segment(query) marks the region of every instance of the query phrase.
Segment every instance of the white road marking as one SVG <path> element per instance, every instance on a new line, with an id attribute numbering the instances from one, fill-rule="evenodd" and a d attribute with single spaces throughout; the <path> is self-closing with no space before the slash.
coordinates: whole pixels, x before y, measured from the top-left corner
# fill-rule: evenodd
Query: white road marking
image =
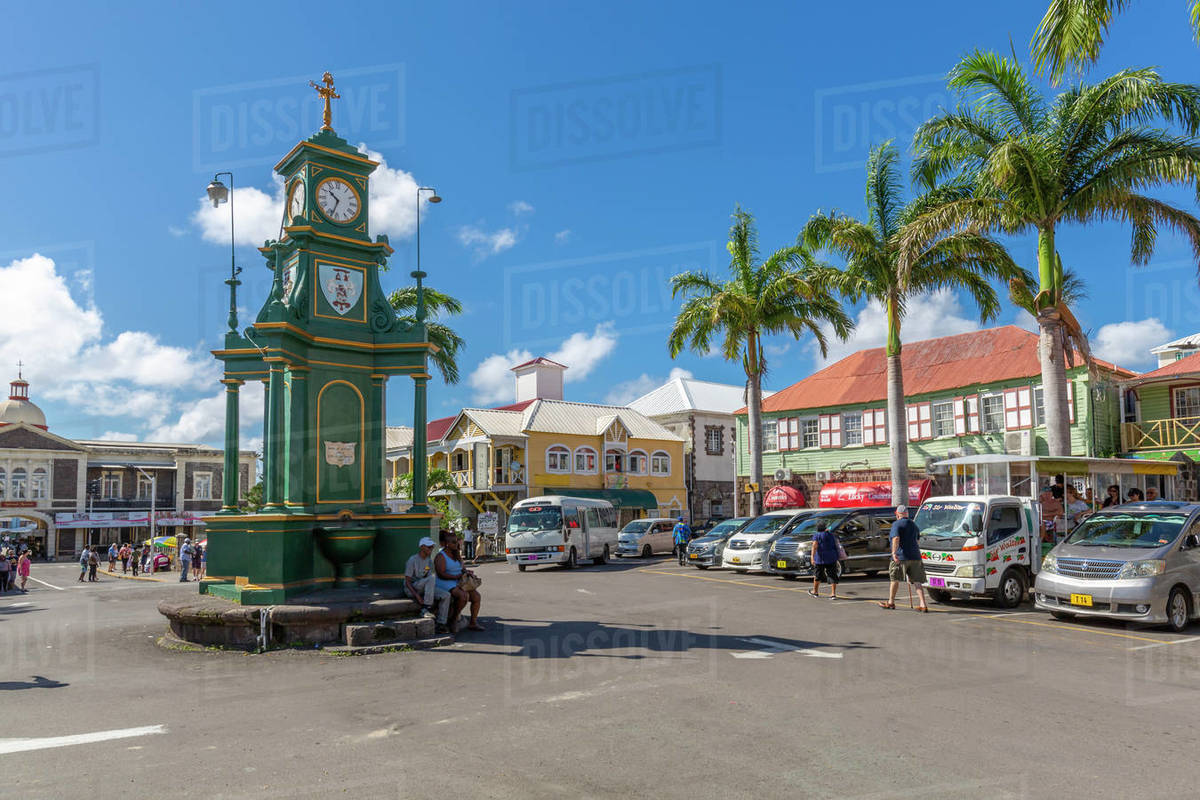
<path id="1" fill-rule="evenodd" d="M 30 576 L 29 579 L 30 580 L 48 587 L 59 591 L 66 590 L 62 587 L 56 586 L 34 577 Z"/>
<path id="2" fill-rule="evenodd" d="M 768 659 L 779 653 L 795 652 L 808 657 L 842 659 L 844 654 L 840 652 L 831 652 L 806 648 L 775 641 L 757 638 L 744 638 L 740 640 L 755 644 L 762 645 L 763 649 L 738 653 L 732 653 L 733 657 L 741 659 Z"/>
<path id="3" fill-rule="evenodd" d="M 0 739 L 0 755 L 13 753 L 106 741 L 110 740 L 166 733 L 166 726 L 161 724 L 147 726 L 54 737 L 15 739 Z"/>
<path id="4" fill-rule="evenodd" d="M 594 593 L 590 591 L 582 588 L 578 588 L 576 592 L 587 594 L 592 594 Z"/>
<path id="5" fill-rule="evenodd" d="M 1191 637 L 1189 638 L 1159 642 L 1155 643 L 1127 648 L 1132 651 L 1154 648 L 1166 645 L 1172 645 L 1200 641 L 1200 637 Z"/>
<path id="6" fill-rule="evenodd" d="M 18 603 L 13 603 L 2 607 L 7 608 L 14 608 L 19 607 L 30 606 L 34 604 L 31 602 L 20 602 Z"/>

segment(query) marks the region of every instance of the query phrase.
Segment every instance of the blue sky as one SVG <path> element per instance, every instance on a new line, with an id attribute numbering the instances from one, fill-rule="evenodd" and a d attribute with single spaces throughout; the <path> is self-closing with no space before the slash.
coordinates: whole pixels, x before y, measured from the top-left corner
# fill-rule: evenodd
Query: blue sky
<path id="1" fill-rule="evenodd" d="M 682 368 L 701 378 L 741 383 L 740 364 L 689 354 L 672 362 L 663 343 L 674 310 L 663 278 L 686 267 L 723 271 L 729 215 L 738 202 L 756 214 L 764 250 L 787 245 L 818 207 L 862 213 L 862 159 L 870 145 L 891 135 L 908 142 L 913 124 L 947 100 L 940 77 L 970 48 L 1016 49 L 1022 59 L 1046 0 L 981 5 L 958 2 L 805 4 L 621 3 L 318 4 L 314 3 L 26 4 L 10 7 L 0 80 L 0 147 L 6 190 L 0 193 L 0 378 L 7 380 L 19 357 L 53 429 L 66 435 L 219 441 L 221 405 L 211 356 L 225 324 L 226 220 L 199 213 L 203 188 L 215 170 L 232 167 L 239 190 L 239 229 L 267 233 L 281 212 L 269 168 L 291 145 L 317 127 L 317 104 L 303 84 L 331 69 L 345 98 L 335 108 L 335 128 L 383 157 L 373 231 L 387 230 L 397 251 L 384 286 L 395 286 L 414 267 L 410 190 L 415 184 L 436 186 L 446 202 L 422 213 L 422 256 L 430 283 L 463 299 L 468 313 L 452 322 L 468 340 L 460 386 L 431 388 L 432 414 L 510 398 L 506 367 L 516 356 L 551 354 L 570 361 L 568 399 L 626 400 Z M 1137 273 L 1128 266 L 1128 230 L 1112 226 L 1063 230 L 1057 243 L 1066 261 L 1095 281 L 1080 314 L 1105 353 L 1133 366 L 1159 340 L 1200 330 L 1200 294 L 1185 243 L 1164 233 L 1152 268 Z M 1158 65 L 1169 80 L 1197 80 L 1198 52 L 1187 31 L 1185 3 L 1146 3 L 1118 18 L 1094 76 L 1132 65 Z M 917 304 L 906 340 L 977 326 L 972 308 L 950 295 Z M 769 348 L 772 388 L 800 379 L 817 365 L 811 343 L 779 340 Z M 255 311 L 268 285 L 266 272 L 249 239 L 236 253 L 250 278 L 241 305 Z M 863 330 L 837 353 L 882 341 L 876 314 L 860 308 Z M 389 422 L 409 417 L 410 388 L 397 379 L 390 385 Z M 1016 240 L 1013 255 L 1032 266 L 1032 241 Z M 1019 320 L 1007 307 L 1000 322 Z"/>

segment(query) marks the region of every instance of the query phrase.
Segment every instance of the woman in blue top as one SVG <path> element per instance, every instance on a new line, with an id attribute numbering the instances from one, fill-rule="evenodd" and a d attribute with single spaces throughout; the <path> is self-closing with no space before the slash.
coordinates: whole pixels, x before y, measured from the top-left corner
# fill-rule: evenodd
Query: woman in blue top
<path id="1" fill-rule="evenodd" d="M 827 521 L 819 518 L 816 523 L 816 531 L 813 536 L 810 556 L 813 566 L 813 587 L 808 593 L 815 598 L 820 596 L 819 589 L 822 579 L 831 584 L 830 598 L 837 599 L 836 590 L 838 581 L 840 546 L 836 534 L 827 529 Z"/>
<path id="2" fill-rule="evenodd" d="M 472 572 L 465 570 L 459 550 L 459 542 L 457 534 L 448 530 L 442 530 L 438 535 L 443 548 L 435 558 L 436 588 L 449 592 L 453 603 L 446 623 L 450 631 L 454 631 L 454 626 L 462 610 L 469 601 L 471 611 L 467 629 L 474 631 L 481 631 L 485 629 L 477 623 L 481 602 L 481 597 L 477 589 L 467 590 L 458 585 L 464 574 L 474 576 Z"/>

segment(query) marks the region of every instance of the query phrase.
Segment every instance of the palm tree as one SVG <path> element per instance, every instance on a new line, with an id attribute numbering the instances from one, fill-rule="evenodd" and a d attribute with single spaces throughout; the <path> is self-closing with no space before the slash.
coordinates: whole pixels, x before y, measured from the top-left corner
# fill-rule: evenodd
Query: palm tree
<path id="1" fill-rule="evenodd" d="M 1047 443 L 1050 455 L 1069 454 L 1069 434 L 1063 354 L 1064 275 L 1056 247 L 1056 233 L 1062 222 L 1090 223 L 1120 219 L 1132 225 L 1131 260 L 1136 265 L 1146 265 L 1154 251 L 1160 225 L 1183 234 L 1200 260 L 1200 221 L 1187 211 L 1141 193 L 1146 189 L 1173 184 L 1195 186 L 1200 175 L 1200 87 L 1165 82 L 1151 69 L 1125 70 L 1096 84 L 1070 87 L 1047 104 L 1018 63 L 991 53 L 975 52 L 965 57 L 951 72 L 948 85 L 971 101 L 924 124 L 914 137 L 918 155 L 913 165 L 914 176 L 927 183 L 950 176 L 970 184 L 972 193 L 934 208 L 906 233 L 910 245 L 951 228 L 1038 234 L 1038 292 L 1034 298 L 1041 339 L 1039 348 L 1046 405 Z M 1155 121 L 1181 125 L 1184 136 L 1151 126 Z"/>
<path id="2" fill-rule="evenodd" d="M 981 233 L 958 232 L 936 237 L 913 258 L 906 275 L 901 269 L 901 242 L 907 225 L 946 196 L 955 196 L 953 187 L 944 187 L 906 204 L 902 201 L 902 179 L 897 148 L 889 141 L 872 149 L 867 160 L 866 221 L 836 212 L 817 212 L 807 224 L 800 238 L 811 248 L 834 252 L 846 262 L 835 283 L 851 301 L 872 300 L 884 307 L 887 321 L 887 391 L 892 497 L 896 503 L 906 502 L 909 481 L 906 410 L 901 359 L 901 327 L 911 299 L 920 294 L 939 289 L 965 289 L 978 306 L 983 322 L 996 318 L 1001 303 L 989 280 L 1016 278 L 1021 274 L 1003 246 Z"/>
<path id="3" fill-rule="evenodd" d="M 1068 66 L 1080 72 L 1095 63 L 1104 37 L 1112 21 L 1114 13 L 1122 11 L 1131 4 L 1130 0 L 1052 0 L 1035 33 L 1031 45 L 1038 74 L 1047 74 L 1054 86 L 1060 82 Z M 1190 0 L 1190 24 L 1195 38 L 1200 42 L 1200 0 Z"/>
<path id="4" fill-rule="evenodd" d="M 686 348 L 699 353 L 711 352 L 713 340 L 720 338 L 720 351 L 727 360 L 741 359 L 745 371 L 751 484 L 762 485 L 762 437 L 761 432 L 762 380 L 767 368 L 762 337 L 786 332 L 797 338 L 811 333 L 824 356 L 828 345 L 825 325 L 841 340 L 847 337 L 854 325 L 823 281 L 829 271 L 820 267 L 802 243 L 779 249 L 760 262 L 753 216 L 739 208 L 734 211 L 727 249 L 730 255 L 729 279 L 723 282 L 702 271 L 685 272 L 671 277 L 673 298 L 681 295 L 685 298 L 668 338 L 668 350 L 673 359 Z M 761 495 L 756 493 L 752 502 L 755 515 L 761 512 Z"/>
<path id="5" fill-rule="evenodd" d="M 456 384 L 460 377 L 457 359 L 460 352 L 465 346 L 465 340 L 449 327 L 435 320 L 442 314 L 457 315 L 463 312 L 462 303 L 454 297 L 428 287 L 424 287 L 425 302 L 427 317 L 425 324 L 429 341 L 440 349 L 430 357 L 446 384 Z M 389 302 L 400 320 L 412 324 L 416 322 L 417 295 L 416 286 L 396 289 L 389 297 Z"/>

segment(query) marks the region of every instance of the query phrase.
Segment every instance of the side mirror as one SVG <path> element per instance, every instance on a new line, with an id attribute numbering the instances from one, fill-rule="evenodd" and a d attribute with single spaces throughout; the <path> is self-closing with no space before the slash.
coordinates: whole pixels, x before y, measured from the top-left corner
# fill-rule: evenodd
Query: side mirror
<path id="1" fill-rule="evenodd" d="M 970 530 L 973 532 L 978 533 L 983 531 L 983 517 L 977 514 L 970 517 Z"/>
<path id="2" fill-rule="evenodd" d="M 1200 536 L 1193 533 L 1186 536 L 1183 545 L 1185 549 L 1190 549 L 1200 547 Z"/>

